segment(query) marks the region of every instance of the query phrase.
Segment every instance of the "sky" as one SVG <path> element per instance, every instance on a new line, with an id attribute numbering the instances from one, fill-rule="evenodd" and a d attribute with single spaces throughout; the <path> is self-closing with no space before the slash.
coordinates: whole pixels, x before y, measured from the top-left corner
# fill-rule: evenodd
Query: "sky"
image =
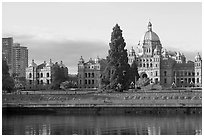
<path id="1" fill-rule="evenodd" d="M 202 4 L 198 2 L 175 2 L 171 3 L 147 2 L 98 2 L 97 3 L 83 2 L 74 3 L 68 2 L 61 3 L 41 2 L 37 3 L 31 2 L 27 3 L 19 2 L 14 2 L 2 3 L 2 37 L 13 37 L 14 41 L 24 46 L 28 47 L 29 53 L 29 65 L 33 58 L 37 64 L 42 63 L 51 59 L 55 62 L 59 62 L 62 60 L 64 64 L 68 67 L 70 74 L 77 74 L 77 65 L 81 55 L 87 61 L 91 58 L 95 59 L 98 55 L 101 58 L 107 58 L 112 29 L 115 25 L 117 23 L 123 31 L 123 36 L 126 43 L 126 49 L 130 50 L 132 47 L 136 49 L 138 43 L 142 36 L 147 30 L 147 25 L 150 19 L 153 30 L 158 35 L 164 49 L 183 52 L 187 59 L 188 60 L 193 60 L 197 52 L 202 52 Z"/>

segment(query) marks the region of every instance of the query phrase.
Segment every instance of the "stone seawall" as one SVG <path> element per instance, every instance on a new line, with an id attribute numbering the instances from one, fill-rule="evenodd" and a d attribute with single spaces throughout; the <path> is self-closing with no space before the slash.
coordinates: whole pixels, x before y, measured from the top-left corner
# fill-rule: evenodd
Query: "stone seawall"
<path id="1" fill-rule="evenodd" d="M 196 106 L 192 107 L 188 106 L 156 106 L 152 107 L 148 106 L 97 106 L 92 105 L 88 106 L 64 106 L 58 107 L 60 106 L 32 106 L 28 107 L 24 106 L 11 106 L 3 107 L 3 114 L 12 114 L 10 113 L 17 114 L 41 114 L 43 113 L 48 114 L 46 113 L 53 114 L 57 113 L 60 114 L 133 114 L 131 115 L 140 114 L 187 114 L 202 114 L 202 107 L 200 106 Z"/>

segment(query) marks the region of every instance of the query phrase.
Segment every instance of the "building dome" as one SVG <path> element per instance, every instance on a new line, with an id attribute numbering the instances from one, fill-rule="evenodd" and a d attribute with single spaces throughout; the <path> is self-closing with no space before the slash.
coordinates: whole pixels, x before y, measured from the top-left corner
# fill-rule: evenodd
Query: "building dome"
<path id="1" fill-rule="evenodd" d="M 147 40 L 154 41 L 160 41 L 159 37 L 158 36 L 155 32 L 152 31 L 152 25 L 150 21 L 148 24 L 148 31 L 144 32 L 146 33 L 144 34 L 139 42 L 139 45 L 141 45 L 145 42 L 143 41 L 149 41 Z"/>
<path id="2" fill-rule="evenodd" d="M 31 64 L 29 64 L 29 67 L 37 67 L 37 65 L 34 61 L 33 59 Z"/>

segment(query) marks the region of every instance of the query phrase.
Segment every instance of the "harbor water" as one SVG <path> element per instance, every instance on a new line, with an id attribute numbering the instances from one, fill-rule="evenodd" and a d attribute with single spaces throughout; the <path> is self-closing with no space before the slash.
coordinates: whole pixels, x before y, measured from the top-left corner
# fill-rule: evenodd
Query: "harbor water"
<path id="1" fill-rule="evenodd" d="M 100 115 L 78 115 L 56 114 L 34 114 L 36 115 L 28 114 L 21 115 L 19 114 L 2 114 L 2 134 L 5 135 L 67 135 L 71 135 L 75 134 L 82 135 L 107 135 L 105 134 L 112 135 L 192 135 L 201 134 L 202 130 L 202 114 L 183 114 L 167 115 L 169 114 L 161 115 Z"/>

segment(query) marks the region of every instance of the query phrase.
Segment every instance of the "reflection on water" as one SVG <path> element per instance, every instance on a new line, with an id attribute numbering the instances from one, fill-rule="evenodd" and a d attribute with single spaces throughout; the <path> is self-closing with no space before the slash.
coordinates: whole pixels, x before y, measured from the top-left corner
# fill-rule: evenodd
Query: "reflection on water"
<path id="1" fill-rule="evenodd" d="M 98 134 L 125 135 L 129 134 L 134 135 L 134 134 L 141 135 L 157 135 L 186 134 L 190 135 L 195 134 L 201 134 L 202 126 L 202 115 L 183 115 L 177 116 L 179 115 L 169 116 L 170 115 L 162 116 L 149 115 L 141 116 L 117 116 L 119 115 L 113 116 L 81 116 L 59 115 L 7 115 L 3 115 L 2 124 L 3 122 L 2 129 L 2 134 L 10 134 L 41 135 L 49 135 L 53 134 L 58 135 L 62 134 L 66 135 L 73 134 L 80 134 L 87 135 Z"/>

